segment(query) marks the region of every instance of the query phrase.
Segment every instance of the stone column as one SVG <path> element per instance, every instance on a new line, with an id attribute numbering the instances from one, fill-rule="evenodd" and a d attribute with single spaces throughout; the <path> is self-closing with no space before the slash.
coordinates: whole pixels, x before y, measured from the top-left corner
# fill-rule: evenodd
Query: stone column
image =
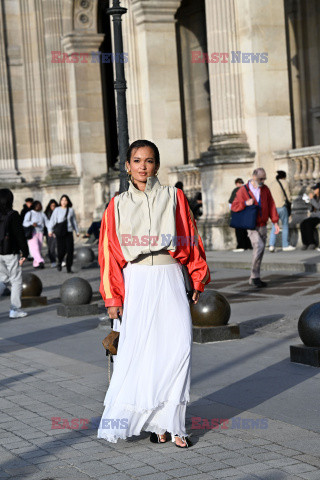
<path id="1" fill-rule="evenodd" d="M 240 50 L 237 46 L 238 37 L 235 6 L 234 0 L 206 0 L 206 13 L 207 41 L 209 57 L 214 52 L 229 54 L 229 58 L 224 62 L 221 56 L 218 63 L 209 63 L 209 74 L 212 123 L 212 139 L 208 150 L 203 157 L 209 159 L 216 156 L 241 157 L 251 156 L 246 136 L 244 132 L 243 116 L 242 95 L 239 63 L 231 63 L 230 52 Z"/>
<path id="2" fill-rule="evenodd" d="M 6 33 L 4 4 L 1 1 L 0 10 L 0 182 L 4 181 L 8 182 L 17 180 L 17 171 L 15 165 L 14 151 L 13 134 L 13 122 L 10 104 L 10 94 L 11 88 L 9 74 L 8 70 Z"/>
<path id="3" fill-rule="evenodd" d="M 128 9 L 126 15 L 122 17 L 123 38 L 124 52 L 128 54 L 128 61 L 125 65 L 125 72 L 127 84 L 127 104 L 128 116 L 129 138 L 130 143 L 142 137 L 142 123 L 140 107 L 141 99 L 141 93 L 139 89 L 138 64 L 138 54 L 136 40 L 136 26 L 134 21 L 134 17 L 129 0 L 123 0 L 120 5 Z"/>
<path id="4" fill-rule="evenodd" d="M 160 183 L 168 183 L 168 166 L 183 164 L 183 150 L 181 120 L 180 101 L 176 43 L 175 22 L 174 16 L 180 4 L 180 0 L 165 0 L 161 2 L 157 0 L 131 0 L 131 6 L 135 20 L 136 42 L 136 52 L 128 52 L 130 61 L 130 55 L 135 54 L 137 59 L 140 110 L 142 122 L 141 132 L 143 137 L 152 140 L 158 145 L 161 156 L 161 166 L 159 174 Z"/>
<path id="5" fill-rule="evenodd" d="M 64 51 L 70 56 L 76 53 L 80 54 L 77 62 L 67 64 L 67 82 L 68 88 L 67 92 L 70 104 L 70 124 L 73 142 L 73 156 L 78 176 L 81 178 L 80 185 L 82 205 L 77 208 L 81 211 L 82 224 L 90 224 L 92 220 L 92 212 L 96 206 L 93 185 L 93 179 L 106 173 L 107 166 L 104 121 L 101 83 L 100 62 L 97 54 L 92 56 L 91 52 L 97 52 L 104 38 L 104 34 L 98 34 L 91 32 L 75 32 L 63 36 L 62 43 Z"/>

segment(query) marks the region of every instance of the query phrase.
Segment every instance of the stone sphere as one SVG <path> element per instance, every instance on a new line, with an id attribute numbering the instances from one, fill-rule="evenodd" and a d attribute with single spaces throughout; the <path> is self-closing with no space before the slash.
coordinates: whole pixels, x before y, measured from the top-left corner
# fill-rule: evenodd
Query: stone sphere
<path id="1" fill-rule="evenodd" d="M 36 296 L 36 297 L 41 295 L 43 287 L 40 278 L 35 275 L 31 273 L 23 273 L 22 278 L 22 297 Z"/>
<path id="2" fill-rule="evenodd" d="M 79 261 L 79 263 L 83 265 L 87 265 L 93 262 L 95 258 L 95 257 L 94 253 L 92 249 L 88 247 L 82 247 L 77 250 L 77 261 Z"/>
<path id="3" fill-rule="evenodd" d="M 298 324 L 298 331 L 301 339 L 306 346 L 313 347 L 320 347 L 320 302 L 312 304 L 305 309 L 302 313 L 299 319 Z"/>
<path id="4" fill-rule="evenodd" d="M 89 304 L 92 298 L 92 288 L 88 281 L 82 278 L 78 277 L 74 277 L 65 281 L 62 285 L 60 289 L 60 294 L 61 302 L 65 305 L 82 305 Z"/>
<path id="5" fill-rule="evenodd" d="M 191 304 L 191 311 L 192 321 L 194 326 L 205 327 L 219 326 L 226 325 L 230 319 L 231 311 L 230 305 L 227 299 L 223 295 L 216 291 L 212 290 L 205 290 L 201 294 L 197 304 Z"/>

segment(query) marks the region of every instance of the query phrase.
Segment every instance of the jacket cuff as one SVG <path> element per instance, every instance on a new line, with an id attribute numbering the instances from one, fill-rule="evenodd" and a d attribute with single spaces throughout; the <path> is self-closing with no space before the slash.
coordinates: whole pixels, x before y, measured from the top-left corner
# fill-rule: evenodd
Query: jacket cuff
<path id="1" fill-rule="evenodd" d="M 204 284 L 203 284 L 200 282 L 194 282 L 194 289 L 199 291 L 202 292 L 204 291 Z"/>
<path id="2" fill-rule="evenodd" d="M 107 299 L 105 301 L 105 307 L 122 307 L 123 305 L 121 298 L 117 297 L 119 298 L 115 298 Z"/>

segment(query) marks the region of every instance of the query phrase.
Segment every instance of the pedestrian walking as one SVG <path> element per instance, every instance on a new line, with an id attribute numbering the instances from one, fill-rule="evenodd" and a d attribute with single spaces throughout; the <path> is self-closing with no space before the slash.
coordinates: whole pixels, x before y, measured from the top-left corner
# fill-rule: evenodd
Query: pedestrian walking
<path id="1" fill-rule="evenodd" d="M 34 201 L 32 197 L 27 197 L 25 200 L 25 204 L 24 204 L 20 214 L 22 222 L 23 222 L 25 216 L 27 212 L 29 212 L 32 208 L 33 203 Z"/>
<path id="2" fill-rule="evenodd" d="M 30 253 L 33 258 L 33 264 L 34 268 L 38 269 L 39 268 L 43 269 L 45 267 L 43 258 L 41 252 L 43 242 L 44 230 L 45 226 L 48 226 L 48 221 L 45 215 L 42 210 L 42 205 L 40 201 L 33 201 L 32 209 L 28 212 L 26 214 L 23 221 L 23 227 L 28 228 L 33 228 L 32 234 L 31 238 L 28 238 L 28 242 Z"/>
<path id="3" fill-rule="evenodd" d="M 267 234 L 267 224 L 269 217 L 275 225 L 275 234 L 279 234 L 279 225 L 278 227 L 279 216 L 273 199 L 270 190 L 264 183 L 266 179 L 266 171 L 262 168 L 258 168 L 253 171 L 252 179 L 245 185 L 240 188 L 237 192 L 231 207 L 231 211 L 238 212 L 244 210 L 247 206 L 256 205 L 258 209 L 256 221 L 256 228 L 248 230 L 248 234 L 253 248 L 253 255 L 251 273 L 249 283 L 259 288 L 266 287 L 267 283 L 261 280 L 260 276 L 261 264 L 265 249 Z"/>
<path id="4" fill-rule="evenodd" d="M 27 313 L 21 309 L 22 277 L 22 271 L 21 267 L 28 256 L 28 245 L 25 237 L 21 219 L 19 212 L 13 209 L 13 193 L 8 189 L 0 189 L 0 296 L 4 292 L 7 283 L 11 283 L 11 293 L 9 318 L 18 318 L 27 316 Z"/>
<path id="5" fill-rule="evenodd" d="M 161 185 L 157 176 L 160 165 L 159 151 L 155 144 L 146 140 L 139 140 L 132 143 L 128 149 L 126 167 L 131 177 L 128 190 L 111 199 L 102 219 L 99 243 L 99 261 L 101 269 L 101 279 L 100 290 L 113 323 L 113 330 L 120 332 L 117 354 L 114 358 L 114 371 L 104 401 L 105 408 L 99 426 L 97 436 L 114 443 L 118 440 L 140 434 L 142 430 L 151 432 L 150 441 L 162 443 L 167 441 L 167 432 L 171 432 L 171 439 L 181 449 L 192 445 L 185 428 L 186 405 L 189 400 L 192 335 L 192 322 L 182 269 L 182 264 L 186 265 L 193 283 L 193 301 L 197 304 L 201 292 L 211 279 L 201 238 L 198 233 L 197 226 L 183 191 L 177 187 Z"/>
<path id="6" fill-rule="evenodd" d="M 237 228 L 235 228 L 237 243 L 236 249 L 232 249 L 234 253 L 239 253 L 243 252 L 248 249 L 252 249 L 252 246 L 249 238 L 247 229 Z M 235 198 L 236 194 L 240 187 L 244 185 L 244 182 L 242 178 L 238 178 L 234 181 L 236 186 L 233 190 L 229 199 L 229 207 L 231 210 L 231 206 Z"/>
<path id="7" fill-rule="evenodd" d="M 270 185 L 270 190 L 276 206 L 279 217 L 282 223 L 282 251 L 286 252 L 289 251 L 294 251 L 295 247 L 289 244 L 289 218 L 291 214 L 291 208 L 292 198 L 288 181 L 286 179 L 287 176 L 285 171 L 278 170 L 276 178 Z M 275 252 L 276 237 L 275 232 L 275 227 L 273 224 L 272 228 L 269 241 L 269 252 Z"/>
<path id="8" fill-rule="evenodd" d="M 50 260 L 52 268 L 56 267 L 56 244 L 57 246 L 56 237 L 54 236 L 49 236 L 48 228 L 46 226 L 45 228 L 45 232 L 44 232 L 46 239 L 47 243 L 49 260 Z M 55 199 L 51 199 L 48 204 L 44 212 L 48 220 L 49 221 L 55 208 L 59 206 Z"/>
<path id="9" fill-rule="evenodd" d="M 314 190 L 309 193 L 309 202 L 311 209 L 310 216 L 302 221 L 300 225 L 300 229 L 303 246 L 302 247 L 302 251 L 307 249 L 314 250 L 319 244 L 319 239 L 318 233 L 316 229 L 320 222 L 320 183 L 319 182 L 310 189 Z"/>
<path id="10" fill-rule="evenodd" d="M 58 259 L 57 268 L 58 272 L 62 270 L 62 264 L 65 254 L 66 256 L 66 263 L 67 273 L 73 273 L 71 268 L 73 263 L 74 245 L 73 231 L 75 231 L 77 236 L 79 237 L 79 231 L 74 210 L 72 207 L 72 203 L 69 197 L 63 194 L 60 199 L 59 206 L 53 210 L 48 227 L 49 236 L 55 235 L 57 243 L 57 255 Z"/>

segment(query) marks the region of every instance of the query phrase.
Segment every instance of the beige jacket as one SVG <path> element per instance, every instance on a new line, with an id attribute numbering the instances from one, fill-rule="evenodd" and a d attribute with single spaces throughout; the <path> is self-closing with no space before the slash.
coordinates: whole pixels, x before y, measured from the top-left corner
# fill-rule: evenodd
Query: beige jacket
<path id="1" fill-rule="evenodd" d="M 172 186 L 162 186 L 155 175 L 147 179 L 145 190 L 140 192 L 130 180 L 128 190 L 111 199 L 102 218 L 99 242 L 99 259 L 101 278 L 100 291 L 107 307 L 123 305 L 125 293 L 124 280 L 122 271 L 128 262 L 134 262 L 144 257 L 151 258 L 149 266 L 160 264 L 157 260 L 159 255 L 163 257 L 168 256 L 187 267 L 194 289 L 202 292 L 211 279 L 202 240 L 198 232 L 196 223 L 184 192 Z"/>
<path id="2" fill-rule="evenodd" d="M 271 183 L 270 187 L 271 193 L 277 208 L 280 208 L 284 206 L 285 202 L 285 197 L 280 185 L 279 184 L 277 180 L 276 179 Z M 289 201 L 291 202 L 292 200 L 289 184 L 286 179 L 282 179 L 278 181 L 280 181 L 287 195 Z"/>

